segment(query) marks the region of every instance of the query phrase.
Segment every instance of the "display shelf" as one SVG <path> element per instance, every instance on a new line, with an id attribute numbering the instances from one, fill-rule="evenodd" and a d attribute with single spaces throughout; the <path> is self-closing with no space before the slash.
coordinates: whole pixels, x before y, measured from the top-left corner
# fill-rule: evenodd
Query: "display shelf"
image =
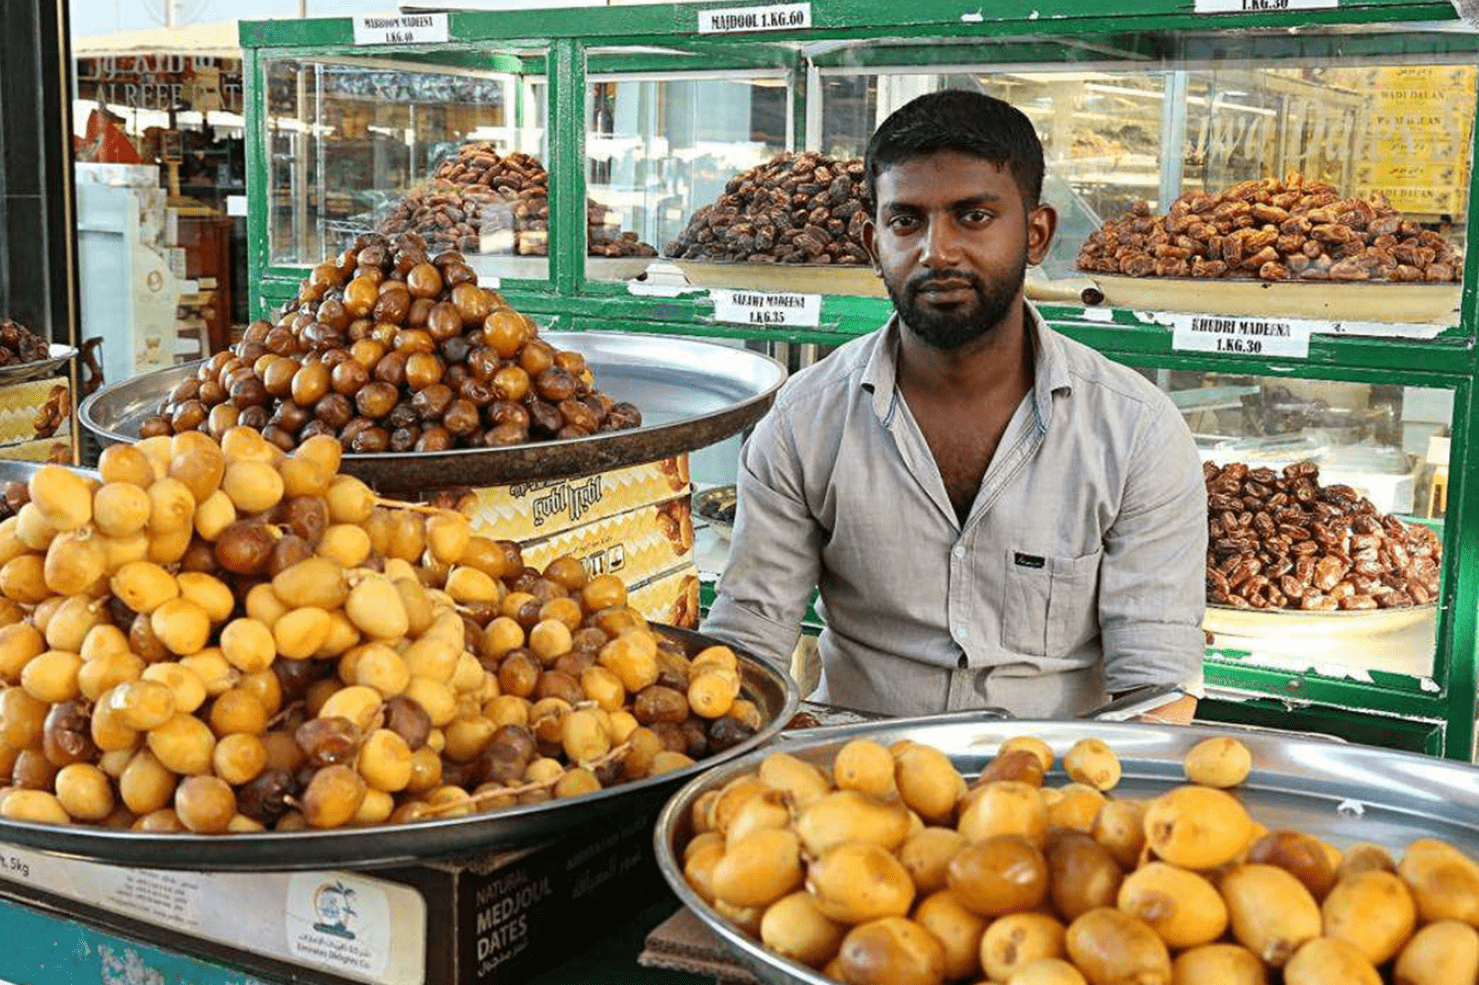
<path id="1" fill-rule="evenodd" d="M 1438 92 L 1461 140 L 1410 182 L 1461 206 L 1444 223 L 1432 209 L 1408 209 L 1455 244 L 1470 243 L 1474 104 L 1473 60 L 1479 38 L 1455 31 L 1452 7 L 1444 3 L 1355 0 L 1330 9 L 1209 16 L 1195 13 L 1189 0 L 1130 0 L 1108 13 L 1066 0 L 1011 0 L 969 19 L 950 0 L 925 0 L 909 5 L 813 0 L 810 29 L 709 37 L 698 34 L 699 12 L 710 4 L 653 4 L 565 11 L 452 12 L 449 45 L 355 50 L 348 19 L 243 24 L 248 104 L 254 314 L 291 299 L 304 268 L 267 262 L 265 116 L 260 94 L 272 59 L 292 58 L 436 72 L 478 65 L 519 38 L 539 38 L 540 57 L 500 63 L 543 126 L 541 157 L 550 168 L 548 275 L 503 279 L 500 289 L 511 303 L 546 325 L 832 347 L 877 329 L 892 306 L 860 273 L 745 265 L 706 271 L 740 287 L 821 294 L 817 324 L 778 328 L 716 323 L 710 289 L 664 290 L 586 256 L 584 211 L 587 195 L 619 208 L 635 229 L 655 228 L 712 201 L 717 192 L 694 181 L 691 160 L 706 154 L 709 170 L 780 146 L 848 158 L 890 109 L 922 91 L 966 84 L 1023 101 L 1048 147 L 1049 197 L 1061 210 L 1064 251 L 1048 258 L 1051 277 L 1067 276 L 1079 241 L 1137 197 L 1163 201 L 1199 188 L 1215 194 L 1247 178 L 1304 166 L 1351 195 L 1377 178 L 1357 178 L 1355 165 L 1376 153 L 1374 86 L 1348 74 L 1373 67 L 1419 80 L 1457 72 Z M 1157 379 L 1208 377 L 1201 386 L 1256 387 L 1260 399 L 1285 384 L 1313 393 L 1358 391 L 1394 409 L 1376 443 L 1411 454 L 1418 483 L 1429 436 L 1448 434 L 1452 449 L 1440 613 L 1432 632 L 1365 679 L 1299 669 L 1231 648 L 1208 651 L 1208 675 L 1223 685 L 1412 720 L 1423 736 L 1437 729 L 1445 756 L 1472 755 L 1479 572 L 1464 563 L 1479 555 L 1479 483 L 1469 479 L 1467 437 L 1479 414 L 1473 398 L 1479 318 L 1479 248 L 1466 248 L 1459 306 L 1452 315 L 1416 314 L 1380 300 L 1362 316 L 1385 324 L 1352 325 L 1321 319 L 1298 357 L 1182 351 L 1170 312 L 1049 300 L 1038 307 L 1057 330 Z M 713 77 L 716 72 L 785 89 L 781 119 L 743 86 L 732 87 L 744 108 L 713 100 L 692 120 L 660 115 L 663 83 Z M 1252 422 L 1235 422 L 1245 391 L 1234 404 L 1197 410 L 1240 433 Z M 643 80 L 642 112 L 620 101 L 626 80 Z M 1287 320 L 1296 313 L 1273 306 L 1256 316 Z M 623 122 L 597 127 L 597 106 Z M 1207 291 L 1206 314 L 1223 315 Z M 1132 136 L 1112 131 L 1126 122 L 1139 129 Z M 693 127 L 682 143 L 665 137 Z"/>

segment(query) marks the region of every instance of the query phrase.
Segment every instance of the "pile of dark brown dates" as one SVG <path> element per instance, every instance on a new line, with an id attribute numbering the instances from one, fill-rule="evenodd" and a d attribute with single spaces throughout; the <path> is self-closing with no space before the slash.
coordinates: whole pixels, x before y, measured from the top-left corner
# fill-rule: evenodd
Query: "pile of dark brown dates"
<path id="1" fill-rule="evenodd" d="M 141 428 L 143 438 L 200 429 L 218 438 L 237 424 L 259 430 L 267 440 L 288 452 L 314 435 L 333 435 L 350 453 L 431 452 L 459 448 L 498 447 L 577 437 L 641 426 L 639 409 L 600 393 L 581 353 L 557 349 L 541 338 L 535 321 L 510 307 L 498 293 L 482 287 L 460 253 L 447 251 L 429 257 L 421 236 L 408 232 L 393 239 L 366 234 L 337 257 L 314 268 L 276 322 L 255 321 L 236 345 L 203 363 L 195 377 L 178 384 Z"/>

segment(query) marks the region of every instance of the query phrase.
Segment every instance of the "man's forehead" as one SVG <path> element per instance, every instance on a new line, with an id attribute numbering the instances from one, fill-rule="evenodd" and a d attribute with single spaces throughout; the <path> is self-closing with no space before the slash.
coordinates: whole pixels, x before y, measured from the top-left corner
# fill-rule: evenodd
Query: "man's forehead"
<path id="1" fill-rule="evenodd" d="M 882 203 L 902 194 L 912 198 L 921 193 L 934 197 L 949 191 L 950 197 L 959 198 L 962 194 L 1000 197 L 1006 190 L 1015 187 L 1014 179 L 1005 164 L 953 149 L 943 149 L 910 157 L 888 167 L 877 175 L 876 184 L 878 201 Z"/>

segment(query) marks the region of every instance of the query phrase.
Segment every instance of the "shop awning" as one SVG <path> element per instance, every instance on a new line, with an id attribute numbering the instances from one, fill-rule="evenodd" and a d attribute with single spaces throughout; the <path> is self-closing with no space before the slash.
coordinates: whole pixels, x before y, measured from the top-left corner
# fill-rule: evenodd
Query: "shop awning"
<path id="1" fill-rule="evenodd" d="M 72 51 L 74 59 L 97 58 L 160 54 L 237 59 L 241 57 L 238 35 L 238 21 L 231 20 L 211 23 L 194 24 L 170 28 L 157 28 L 72 38 Z"/>

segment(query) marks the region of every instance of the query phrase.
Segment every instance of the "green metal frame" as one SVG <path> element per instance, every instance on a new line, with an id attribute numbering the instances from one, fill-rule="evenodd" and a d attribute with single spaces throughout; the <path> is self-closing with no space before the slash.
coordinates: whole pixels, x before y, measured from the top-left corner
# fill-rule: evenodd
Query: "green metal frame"
<path id="1" fill-rule="evenodd" d="M 890 312 L 886 299 L 825 295 L 817 329 L 757 330 L 716 323 L 705 291 L 665 299 L 634 295 L 622 284 L 588 279 L 584 243 L 586 95 L 588 76 L 705 70 L 773 69 L 791 73 L 795 140 L 804 141 L 808 69 L 872 71 L 957 64 L 1049 63 L 1123 61 L 1124 65 L 1209 62 L 1235 55 L 1272 64 L 1340 53 L 1376 56 L 1474 57 L 1479 38 L 1450 30 L 1454 12 L 1448 1 L 1342 0 L 1338 9 L 1209 16 L 1192 13 L 1192 0 L 1120 0 L 1112 10 L 1075 0 L 1006 0 L 981 6 L 979 16 L 963 19 L 959 0 L 919 0 L 906 6 L 885 0 L 813 0 L 811 30 L 706 37 L 697 35 L 698 10 L 733 4 L 717 2 L 506 12 L 452 12 L 450 46 L 355 49 L 348 18 L 243 23 L 240 32 L 245 57 L 251 301 L 256 314 L 291 300 L 306 269 L 269 263 L 265 72 L 270 59 L 366 56 L 429 67 L 474 64 L 541 75 L 548 86 L 548 162 L 551 173 L 551 245 L 548 280 L 505 280 L 500 288 L 513 304 L 559 327 L 835 345 L 874 329 Z M 1174 352 L 1169 331 L 1120 309 L 1109 322 L 1090 320 L 1080 306 L 1047 304 L 1039 307 L 1054 327 L 1117 360 L 1139 367 L 1436 387 L 1455 393 L 1443 586 L 1434 668 L 1430 680 L 1374 672 L 1369 683 L 1250 666 L 1239 653 L 1208 652 L 1207 671 L 1210 683 L 1269 696 L 1267 701 L 1342 709 L 1398 723 L 1369 733 L 1402 737 L 1400 745 L 1460 759 L 1472 758 L 1475 731 L 1476 611 L 1479 607 L 1479 482 L 1470 481 L 1469 435 L 1479 421 L 1473 386 L 1479 371 L 1473 344 L 1479 328 L 1479 237 L 1469 235 L 1460 322 L 1428 341 L 1324 335 L 1312 338 L 1307 359 L 1301 362 Z M 1471 168 L 1469 229 L 1479 226 L 1479 169 Z M 813 45 L 818 41 L 856 41 L 855 46 Z M 1293 32 L 1295 27 L 1325 28 L 1325 33 Z"/>

